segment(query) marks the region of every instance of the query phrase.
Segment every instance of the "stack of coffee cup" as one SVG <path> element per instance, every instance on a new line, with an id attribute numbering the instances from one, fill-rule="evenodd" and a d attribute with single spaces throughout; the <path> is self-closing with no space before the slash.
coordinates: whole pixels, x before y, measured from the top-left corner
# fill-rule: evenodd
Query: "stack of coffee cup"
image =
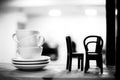
<path id="1" fill-rule="evenodd" d="M 44 37 L 43 37 L 39 35 L 39 31 L 31 30 L 17 30 L 16 33 L 13 34 L 12 37 L 17 43 L 17 54 L 21 55 L 19 56 L 25 59 L 33 59 L 41 56 L 43 48 L 42 46 L 45 40 Z"/>

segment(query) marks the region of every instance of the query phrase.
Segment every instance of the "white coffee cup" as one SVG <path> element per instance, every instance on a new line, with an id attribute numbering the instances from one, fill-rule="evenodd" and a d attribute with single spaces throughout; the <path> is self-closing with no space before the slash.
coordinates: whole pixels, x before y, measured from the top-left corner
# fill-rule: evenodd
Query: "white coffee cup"
<path id="1" fill-rule="evenodd" d="M 16 33 L 13 34 L 12 37 L 14 40 L 19 41 L 29 36 L 36 35 L 40 34 L 39 33 L 39 31 L 31 30 L 17 30 Z"/>
<path id="2" fill-rule="evenodd" d="M 17 51 L 20 56 L 25 59 L 33 59 L 41 56 L 43 49 L 43 47 L 19 47 Z"/>
<path id="3" fill-rule="evenodd" d="M 17 42 L 19 48 L 20 47 L 33 47 L 42 46 L 42 45 L 45 41 L 44 37 L 35 35 L 31 35 L 33 36 L 29 36 Z"/>

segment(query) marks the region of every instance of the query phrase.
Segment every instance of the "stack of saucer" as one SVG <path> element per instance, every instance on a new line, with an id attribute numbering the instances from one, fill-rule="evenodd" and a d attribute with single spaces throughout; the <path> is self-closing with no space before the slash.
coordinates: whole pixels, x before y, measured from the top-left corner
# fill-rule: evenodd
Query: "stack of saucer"
<path id="1" fill-rule="evenodd" d="M 13 64 L 16 68 L 24 70 L 29 70 L 38 69 L 42 69 L 49 64 L 50 60 L 50 57 L 46 56 L 40 56 L 39 58 L 33 59 L 26 59 L 19 57 L 13 58 L 12 61 Z"/>

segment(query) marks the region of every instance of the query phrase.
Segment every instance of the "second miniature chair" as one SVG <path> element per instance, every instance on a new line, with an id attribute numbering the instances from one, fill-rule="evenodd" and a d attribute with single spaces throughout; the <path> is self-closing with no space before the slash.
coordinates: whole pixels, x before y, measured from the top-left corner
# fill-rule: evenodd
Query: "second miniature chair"
<path id="1" fill-rule="evenodd" d="M 103 43 L 103 39 L 99 36 L 93 35 L 89 35 L 91 36 L 87 36 L 84 40 L 83 42 L 85 49 L 85 54 L 86 52 L 85 56 L 86 54 L 85 58 L 86 62 L 85 63 L 85 72 L 87 72 L 89 68 L 90 64 L 89 66 L 90 62 L 89 64 L 90 60 L 96 60 L 97 64 L 97 65 L 100 69 L 101 75 L 103 72 L 103 66 L 102 55 L 101 50 L 102 52 Z M 94 43 L 94 47 L 93 45 Z M 91 49 L 92 47 L 92 51 Z"/>
<path id="2" fill-rule="evenodd" d="M 78 69 L 80 69 L 80 59 L 81 61 L 81 71 L 83 71 L 83 66 L 84 62 L 83 64 L 84 60 L 83 62 L 84 58 L 84 54 L 82 53 L 77 53 L 72 51 L 72 44 L 71 37 L 70 36 L 66 36 L 66 40 L 67 50 L 67 62 L 66 69 L 70 71 L 71 71 L 72 65 L 72 58 L 77 58 L 78 60 Z"/>

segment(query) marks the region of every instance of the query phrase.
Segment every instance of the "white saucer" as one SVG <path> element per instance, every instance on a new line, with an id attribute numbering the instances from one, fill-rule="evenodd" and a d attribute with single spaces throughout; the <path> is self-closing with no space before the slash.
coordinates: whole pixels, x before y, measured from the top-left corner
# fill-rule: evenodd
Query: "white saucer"
<path id="1" fill-rule="evenodd" d="M 34 65 L 18 65 L 14 64 L 15 67 L 19 69 L 29 70 L 34 69 L 40 69 L 44 68 L 47 64 Z"/>
<path id="2" fill-rule="evenodd" d="M 19 57 L 13 58 L 12 61 L 21 62 L 34 62 L 38 61 L 38 62 L 42 61 L 46 61 L 50 60 L 50 57 L 48 56 L 42 56 L 32 59 L 26 59 Z"/>
<path id="3" fill-rule="evenodd" d="M 27 65 L 40 64 L 45 64 L 50 62 L 50 60 L 46 60 L 48 61 L 39 61 L 29 62 L 25 62 L 13 61 L 11 62 L 14 64 L 25 65 L 23 64 Z"/>

